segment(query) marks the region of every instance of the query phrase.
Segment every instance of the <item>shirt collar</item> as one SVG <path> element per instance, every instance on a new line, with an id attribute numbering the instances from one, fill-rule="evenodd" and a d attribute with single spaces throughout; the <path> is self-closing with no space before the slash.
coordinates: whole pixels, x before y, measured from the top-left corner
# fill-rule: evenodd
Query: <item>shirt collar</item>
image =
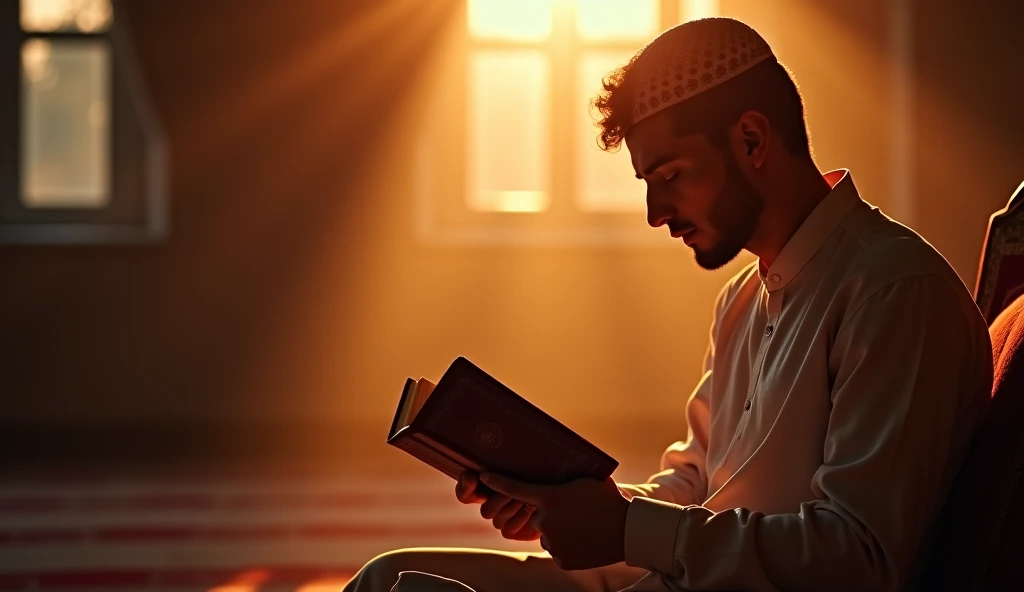
<path id="1" fill-rule="evenodd" d="M 833 189 L 815 208 L 785 245 L 767 272 L 759 275 L 762 282 L 769 291 L 782 289 L 799 273 L 837 228 L 845 217 L 862 201 L 852 179 L 850 172 L 846 169 L 839 169 L 825 173 L 824 177 Z"/>

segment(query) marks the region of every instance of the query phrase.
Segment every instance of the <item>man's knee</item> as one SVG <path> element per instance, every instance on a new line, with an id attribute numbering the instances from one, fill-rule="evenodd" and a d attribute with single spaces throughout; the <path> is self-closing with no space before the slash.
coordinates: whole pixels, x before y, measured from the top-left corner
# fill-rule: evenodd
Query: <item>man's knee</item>
<path id="1" fill-rule="evenodd" d="M 387 575 L 392 575 L 394 579 L 397 579 L 399 572 L 407 570 L 403 566 L 408 564 L 408 558 L 410 554 L 410 550 L 406 549 L 399 549 L 380 554 L 369 561 L 361 570 L 380 576 Z"/>
<path id="2" fill-rule="evenodd" d="M 396 583 L 390 592 L 474 592 L 473 589 L 455 580 L 417 571 L 401 571 Z"/>
<path id="3" fill-rule="evenodd" d="M 413 558 L 419 551 L 415 549 L 400 549 L 378 555 L 365 564 L 353 578 L 344 592 L 388 592 L 397 581 L 400 572 L 414 570 L 413 563 Z"/>

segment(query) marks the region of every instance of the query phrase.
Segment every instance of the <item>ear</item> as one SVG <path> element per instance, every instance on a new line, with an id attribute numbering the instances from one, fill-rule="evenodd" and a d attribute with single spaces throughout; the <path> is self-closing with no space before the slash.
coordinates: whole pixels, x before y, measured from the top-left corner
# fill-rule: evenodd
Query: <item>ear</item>
<path id="1" fill-rule="evenodd" d="M 752 168 L 759 169 L 763 164 L 768 152 L 772 132 L 770 122 L 762 113 L 755 111 L 747 111 L 740 116 L 735 127 L 737 146 L 738 161 L 745 162 Z"/>

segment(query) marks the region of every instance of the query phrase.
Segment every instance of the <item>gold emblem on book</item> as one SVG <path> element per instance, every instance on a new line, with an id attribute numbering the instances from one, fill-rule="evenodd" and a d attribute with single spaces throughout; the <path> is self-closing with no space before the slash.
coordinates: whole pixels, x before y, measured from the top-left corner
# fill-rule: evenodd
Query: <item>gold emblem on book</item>
<path id="1" fill-rule="evenodd" d="M 493 449 L 498 447 L 502 443 L 503 435 L 500 426 L 493 422 L 483 422 L 476 427 L 474 433 L 474 440 L 481 448 L 488 449 Z"/>

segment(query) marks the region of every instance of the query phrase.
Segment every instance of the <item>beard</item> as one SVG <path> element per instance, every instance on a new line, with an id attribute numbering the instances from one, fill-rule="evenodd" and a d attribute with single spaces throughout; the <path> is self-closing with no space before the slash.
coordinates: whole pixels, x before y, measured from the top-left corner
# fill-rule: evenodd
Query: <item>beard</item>
<path id="1" fill-rule="evenodd" d="M 699 266 L 707 270 L 715 270 L 732 261 L 748 244 L 754 233 L 763 209 L 763 199 L 759 192 L 741 172 L 733 154 L 729 151 L 726 157 L 726 183 L 713 205 L 709 215 L 709 222 L 713 230 L 714 243 L 704 249 L 694 246 L 695 260 Z"/>

